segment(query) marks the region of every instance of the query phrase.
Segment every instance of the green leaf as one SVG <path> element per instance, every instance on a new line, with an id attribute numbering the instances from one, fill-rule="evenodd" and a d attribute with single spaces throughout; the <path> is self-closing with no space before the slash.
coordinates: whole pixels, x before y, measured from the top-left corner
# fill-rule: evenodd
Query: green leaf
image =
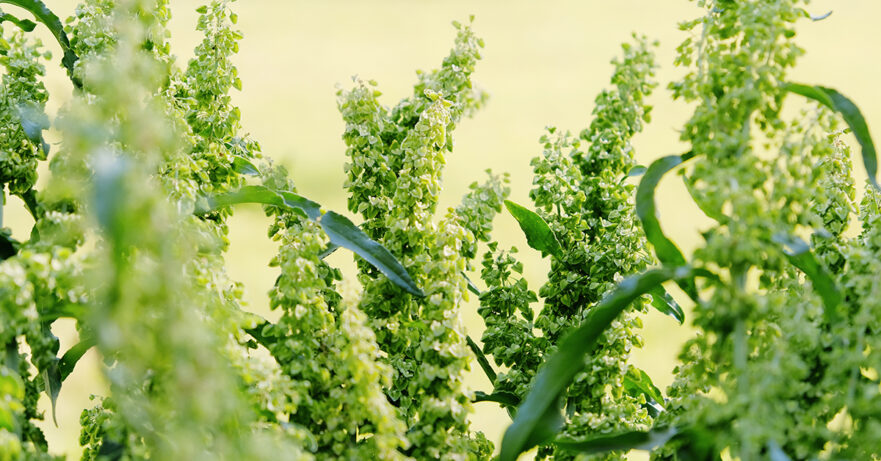
<path id="1" fill-rule="evenodd" d="M 469 347 L 475 355 L 480 366 L 488 378 L 491 384 L 495 385 L 497 375 L 490 364 L 487 358 L 480 347 L 473 340 L 470 336 L 466 336 L 466 340 Z"/>
<path id="2" fill-rule="evenodd" d="M 824 304 L 824 315 L 828 323 L 834 323 L 839 317 L 837 309 L 842 300 L 842 295 L 834 279 L 816 259 L 809 245 L 801 239 L 793 236 L 779 234 L 772 237 L 773 241 L 782 245 L 784 253 L 791 264 L 801 270 L 811 282 L 813 288 L 821 298 Z"/>
<path id="3" fill-rule="evenodd" d="M 67 70 L 70 78 L 76 88 L 81 88 L 82 84 L 74 75 L 74 65 L 78 59 L 77 55 L 71 49 L 69 40 L 64 31 L 63 25 L 59 18 L 40 0 L 0 0 L 0 3 L 4 3 L 14 5 L 22 8 L 33 14 L 37 21 L 44 24 L 51 32 L 61 47 L 63 52 L 62 64 Z"/>
<path id="4" fill-rule="evenodd" d="M 48 116 L 35 104 L 31 103 L 29 104 L 21 104 L 16 107 L 19 118 L 20 124 L 25 134 L 31 142 L 41 147 L 42 151 L 48 155 L 50 147 L 43 137 L 42 132 L 50 127 L 50 122 Z"/>
<path id="5" fill-rule="evenodd" d="M 24 31 L 27 32 L 31 32 L 35 29 L 36 25 L 34 22 L 26 19 L 20 19 L 10 14 L 0 12 L 0 23 L 5 22 L 10 22 L 14 24 Z"/>
<path id="6" fill-rule="evenodd" d="M 232 166 L 234 171 L 244 175 L 255 176 L 259 175 L 259 169 L 251 162 L 247 159 L 243 157 L 235 155 L 233 158 Z"/>
<path id="7" fill-rule="evenodd" d="M 684 266 L 686 262 L 685 258 L 677 246 L 664 234 L 659 222 L 655 199 L 655 193 L 657 186 L 664 174 L 686 161 L 693 158 L 694 154 L 690 152 L 682 155 L 671 155 L 655 160 L 648 168 L 638 186 L 636 194 L 636 212 L 641 222 L 647 239 L 653 247 L 656 255 L 661 264 L 669 266 Z M 681 288 L 694 300 L 698 301 L 698 292 L 692 280 L 684 280 L 679 283 Z"/>
<path id="8" fill-rule="evenodd" d="M 479 289 L 470 279 L 464 272 L 462 272 L 462 276 L 463 276 L 465 280 L 467 285 L 467 289 L 472 293 L 479 297 L 479 296 L 483 295 Z"/>
<path id="9" fill-rule="evenodd" d="M 623 384 L 625 389 L 629 392 L 637 394 L 644 394 L 649 399 L 661 404 L 665 403 L 665 399 L 662 393 L 653 383 L 651 379 L 646 372 L 638 368 L 631 366 L 623 378 Z"/>
<path id="10" fill-rule="evenodd" d="M 685 317 L 684 313 L 681 307 L 662 286 L 658 286 L 649 292 L 652 298 L 651 305 L 657 310 L 664 314 L 672 317 L 678 321 L 680 325 L 684 323 Z"/>
<path id="11" fill-rule="evenodd" d="M 646 173 L 647 169 L 648 168 L 642 165 L 636 165 L 630 169 L 626 176 L 627 177 L 637 177 L 642 175 Z"/>
<path id="12" fill-rule="evenodd" d="M 68 350 L 61 358 L 58 363 L 58 369 L 61 381 L 64 381 L 73 371 L 76 365 L 83 355 L 97 343 L 93 337 L 86 337 Z"/>
<path id="13" fill-rule="evenodd" d="M 554 441 L 555 445 L 568 451 L 584 454 L 598 454 L 613 451 L 628 451 L 634 449 L 649 450 L 664 444 L 678 433 L 673 427 L 654 429 L 650 431 L 635 431 L 612 435 L 603 435 L 580 440 L 568 439 L 559 439 Z"/>
<path id="14" fill-rule="evenodd" d="M 319 223 L 329 238 L 331 245 L 348 249 L 361 257 L 374 266 L 394 283 L 415 296 L 424 296 L 423 292 L 418 288 L 407 271 L 388 250 L 370 238 L 347 218 L 332 211 L 322 214 L 320 205 L 315 202 L 296 194 L 284 191 L 278 192 L 262 186 L 244 186 L 238 190 L 207 198 L 197 206 L 196 214 L 204 214 L 222 207 L 245 203 L 256 203 L 281 207 L 290 210 Z"/>
<path id="15" fill-rule="evenodd" d="M 516 220 L 526 236 L 528 245 L 533 248 L 540 251 L 544 257 L 549 254 L 562 259 L 562 250 L 558 241 L 555 235 L 546 222 L 536 213 L 509 200 L 505 200 L 504 202 L 507 209 Z"/>
<path id="16" fill-rule="evenodd" d="M 42 373 L 43 383 L 43 388 L 49 397 L 51 404 L 51 410 L 53 422 L 57 428 L 56 407 L 57 398 L 60 392 L 62 381 L 58 364 L 59 360 L 55 359 Z"/>
<path id="17" fill-rule="evenodd" d="M 13 239 L 9 233 L 5 232 L 7 229 L 0 229 L 0 262 L 16 255 L 19 247 L 20 243 Z"/>
<path id="18" fill-rule="evenodd" d="M 520 403 L 520 399 L 514 394 L 509 392 L 499 391 L 488 394 L 477 390 L 473 402 L 495 402 L 510 407 L 515 407 Z"/>
<path id="19" fill-rule="evenodd" d="M 328 211 L 320 217 L 319 222 L 330 239 L 331 243 L 350 250 L 363 258 L 378 269 L 394 283 L 409 293 L 421 297 L 426 296 L 416 285 L 407 271 L 388 250 L 378 243 L 372 240 L 346 217 L 332 211 Z"/>
<path id="20" fill-rule="evenodd" d="M 876 150 L 866 122 L 858 107 L 848 98 L 841 94 L 837 90 L 817 85 L 813 86 L 795 83 L 785 83 L 783 87 L 786 90 L 816 101 L 841 114 L 843 118 L 854 134 L 861 147 L 862 157 L 868 178 L 873 186 L 877 189 L 881 188 L 877 181 L 877 170 L 878 166 Z"/>
<path id="21" fill-rule="evenodd" d="M 500 461 L 514 461 L 520 454 L 534 446 L 549 441 L 555 431 L 548 431 L 549 415 L 558 403 L 575 376 L 584 369 L 586 355 L 593 352 L 601 335 L 618 315 L 635 300 L 668 280 L 679 280 L 696 276 L 714 276 L 707 271 L 685 267 L 665 267 L 649 270 L 641 274 L 629 277 L 620 282 L 616 289 L 603 298 L 598 304 L 590 309 L 584 321 L 560 341 L 558 350 L 541 367 L 524 402 L 520 407 L 512 424 L 506 431 L 502 443 Z"/>

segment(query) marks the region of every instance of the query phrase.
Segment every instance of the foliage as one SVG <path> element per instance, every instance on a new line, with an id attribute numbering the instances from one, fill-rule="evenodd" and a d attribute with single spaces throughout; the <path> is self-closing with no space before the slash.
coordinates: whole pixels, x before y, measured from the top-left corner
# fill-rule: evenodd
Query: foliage
<path id="1" fill-rule="evenodd" d="M 457 125 L 488 101 L 471 81 L 484 44 L 468 24 L 457 23 L 453 49 L 436 70 L 420 73 L 412 94 L 390 107 L 382 104 L 377 82 L 358 80 L 336 94 L 345 129 L 348 211 L 361 216 L 361 225 L 301 195 L 285 170 L 261 154 L 259 143 L 244 134 L 229 92 L 243 86 L 231 59 L 239 46 L 232 0 L 212 0 L 197 10 L 203 39 L 185 68 L 178 67 L 169 43 L 167 0 L 84 0 L 64 24 L 38 0 L 6 0 L 32 14 L 36 22 L 1 12 L 0 179 L 4 192 L 21 198 L 36 221 L 27 242 L 0 231 L 0 460 L 56 459 L 38 426 L 37 398 L 45 392 L 54 406 L 62 385 L 86 350 L 97 349 L 110 392 L 81 414 L 83 459 L 490 459 L 495 448 L 467 419 L 475 403 L 501 405 L 512 418 L 498 456 L 511 461 L 536 445 L 538 458 L 623 459 L 629 449 L 651 450 L 653 459 L 873 459 L 881 455 L 880 345 L 881 200 L 875 179 L 877 159 L 867 125 L 855 103 L 834 89 L 786 81 L 787 71 L 803 51 L 793 42 L 795 21 L 808 16 L 800 1 L 698 1 L 706 15 L 680 25 L 693 33 L 677 50 L 685 76 L 669 85 L 674 97 L 694 105 L 694 113 L 680 134 L 690 151 L 660 158 L 646 168 L 636 165 L 631 139 L 651 120 L 647 99 L 655 88 L 653 43 L 636 35 L 613 63 L 612 87 L 597 95 L 591 123 L 576 135 L 550 127 L 540 141 L 529 207 L 511 202 L 508 176 L 489 172 L 453 208 L 438 210 L 443 171 Z M 244 309 L 241 285 L 226 275 L 227 221 L 240 203 L 260 203 L 271 222 L 267 234 L 279 247 L 270 264 L 280 271 L 268 298 L 279 320 L 265 320 Z M 644 343 L 638 332 L 649 305 L 683 323 L 686 312 L 662 284 L 676 282 L 693 304 L 688 319 L 699 332 L 683 346 L 674 384 L 663 393 L 645 372 L 628 363 L 630 352 Z M 713 220 L 696 252 L 687 256 L 664 233 L 654 196 L 663 176 L 677 167 L 696 205 Z M 506 249 L 491 237 L 493 218 L 505 209 L 518 221 L 529 246 L 551 259 L 547 281 L 535 292 L 528 287 L 516 248 Z M 45 64 L 52 56 L 28 35 L 39 23 L 53 32 L 74 92 L 55 120 L 46 116 Z M 357 260 L 359 289 L 342 290 L 342 273 L 323 258 L 343 247 Z M 478 296 L 486 328 L 478 342 L 467 335 L 460 314 L 470 291 Z M 854 133 L 870 180 L 858 204 L 845 133 Z M 63 352 L 50 328 L 60 318 L 74 319 L 81 342 Z M 463 379 L 474 357 L 493 385 L 488 393 L 468 389 Z M 780 113 L 789 92 L 816 101 L 791 118 Z M 52 125 L 63 140 L 52 154 L 41 133 Z M 50 179 L 37 191 L 37 167 L 48 159 Z M 467 278 L 479 254 L 483 290 Z M 862 227 L 857 237 L 847 232 L 855 213 Z"/>

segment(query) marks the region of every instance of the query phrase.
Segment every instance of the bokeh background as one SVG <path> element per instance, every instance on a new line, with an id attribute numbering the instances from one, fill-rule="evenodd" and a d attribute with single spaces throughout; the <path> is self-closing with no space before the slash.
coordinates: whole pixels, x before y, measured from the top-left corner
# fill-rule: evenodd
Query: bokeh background
<path id="1" fill-rule="evenodd" d="M 677 132 L 691 111 L 687 104 L 671 102 L 665 85 L 683 74 L 672 65 L 676 45 L 689 35 L 677 29 L 678 22 L 702 14 L 692 1 L 681 0 L 558 0 L 543 2 L 520 0 L 311 0 L 240 0 L 236 5 L 244 38 L 236 60 L 245 88 L 233 97 L 242 110 L 244 129 L 261 143 L 263 152 L 288 168 L 301 193 L 334 210 L 345 211 L 343 123 L 336 110 L 336 85 L 349 86 L 353 75 L 378 81 L 388 106 L 411 93 L 416 69 L 433 69 L 447 53 L 456 34 L 449 23 L 476 15 L 474 28 L 487 44 L 474 78 L 491 95 L 490 103 L 473 117 L 460 122 L 444 176 L 443 206 L 454 206 L 472 181 L 482 178 L 485 168 L 511 173 L 512 200 L 526 204 L 531 183 L 530 159 L 541 152 L 537 139 L 548 124 L 576 132 L 590 124 L 593 97 L 607 85 L 612 69 L 609 61 L 619 54 L 619 44 L 636 32 L 661 41 L 657 50 L 659 87 L 649 101 L 654 105 L 653 122 L 633 141 L 641 164 L 667 154 L 683 151 Z M 808 6 L 812 14 L 834 13 L 821 22 L 801 21 L 796 39 L 808 51 L 792 74 L 792 80 L 833 86 L 857 102 L 877 137 L 881 135 L 881 27 L 881 3 L 877 0 L 816 0 Z M 267 221 L 258 207 L 241 207 L 232 220 L 228 268 L 232 276 L 245 284 L 248 308 L 271 318 L 267 295 L 277 273 L 266 265 L 277 249 L 266 236 Z M 93 352 L 62 387 L 55 426 L 43 398 L 48 420 L 43 424 L 54 452 L 78 460 L 79 412 L 92 405 L 89 395 L 106 393 Z M 646 348 L 635 353 L 632 362 L 646 370 L 661 388 L 669 384 L 679 346 L 693 331 L 653 311 L 645 317 Z M 673 174 L 659 186 L 662 226 L 688 254 L 699 241 L 699 230 L 708 224 Z M 173 0 L 172 41 L 179 65 L 184 66 L 201 38 L 194 30 L 200 0 Z M 531 287 L 538 290 L 549 265 L 529 248 L 512 218 L 503 213 L 497 218 L 495 236 L 505 246 L 519 246 Z M 53 114 L 70 97 L 71 87 L 59 66 L 60 51 L 42 27 L 39 34 L 55 55 L 46 81 L 52 95 L 49 109 Z M 474 426 L 498 442 L 510 419 L 493 403 L 475 404 Z M 17 238 L 26 238 L 33 223 L 17 199 L 10 199 L 3 213 Z M 478 338 L 483 328 L 474 297 L 462 308 L 469 334 Z M 62 18 L 69 16 L 78 2 L 71 0 L 44 0 Z M 71 324 L 57 325 L 63 351 L 77 340 Z M 329 259 L 351 276 L 354 268 L 349 252 L 338 252 Z M 489 390 L 489 384 L 475 364 L 468 381 L 474 389 Z M 862 176 L 861 162 L 855 157 L 856 171 Z"/>

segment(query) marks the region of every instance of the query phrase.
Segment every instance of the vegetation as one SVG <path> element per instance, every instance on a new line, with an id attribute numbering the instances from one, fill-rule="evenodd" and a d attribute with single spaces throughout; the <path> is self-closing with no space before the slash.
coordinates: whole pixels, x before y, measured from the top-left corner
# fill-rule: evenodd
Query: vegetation
<path id="1" fill-rule="evenodd" d="M 881 456 L 881 345 L 878 341 L 881 258 L 881 216 L 874 144 L 857 105 L 834 89 L 788 81 L 787 72 L 803 52 L 793 41 L 795 21 L 811 19 L 800 1 L 699 1 L 706 15 L 680 25 L 695 32 L 677 50 L 684 77 L 669 84 L 673 97 L 691 103 L 695 112 L 680 132 L 690 151 L 637 166 L 631 140 L 651 119 L 647 98 L 655 88 L 653 43 L 639 35 L 621 48 L 608 89 L 596 97 L 591 124 L 576 134 L 549 127 L 533 164 L 532 205 L 511 202 L 508 176 L 488 171 L 453 208 L 438 210 L 443 170 L 457 124 L 488 100 L 470 80 L 484 44 L 468 23 L 456 23 L 454 47 L 436 70 L 420 73 L 412 94 L 391 107 L 382 104 L 377 82 L 356 80 L 336 95 L 346 129 L 348 213 L 360 215 L 360 224 L 301 195 L 286 172 L 261 153 L 259 143 L 244 134 L 229 92 L 242 86 L 231 59 L 240 40 L 232 0 L 214 0 L 197 10 L 203 40 L 184 69 L 177 66 L 169 44 L 167 0 L 84 0 L 64 24 L 40 0 L 3 0 L 31 13 L 36 22 L 1 12 L 0 177 L 4 192 L 21 198 L 36 222 L 27 241 L 15 241 L 6 227 L 0 238 L 0 461 L 54 459 L 39 427 L 38 397 L 45 392 L 54 405 L 61 387 L 85 352 L 97 348 L 111 392 L 81 414 L 82 459 L 490 459 L 496 448 L 468 422 L 474 405 L 501 405 L 512 418 L 497 456 L 510 461 L 536 446 L 539 459 L 623 459 L 631 449 L 651 450 L 652 459 L 875 459 Z M 268 321 L 242 308 L 242 286 L 226 274 L 224 256 L 229 244 L 228 219 L 240 203 L 262 203 L 279 250 L 272 263 L 281 272 L 268 296 L 280 319 Z M 674 384 L 662 392 L 645 372 L 629 363 L 630 352 L 644 343 L 638 331 L 650 307 L 699 330 L 683 347 Z M 655 191 L 663 175 L 678 168 L 694 202 L 713 221 L 697 250 L 687 258 L 665 234 L 656 212 Z M 528 287 L 516 250 L 491 238 L 493 218 L 504 209 L 518 221 L 532 249 L 551 259 L 547 281 L 535 292 Z M 47 91 L 42 80 L 50 54 L 27 34 L 39 24 L 53 32 L 73 88 L 73 97 L 53 121 L 46 115 Z M 353 252 L 358 268 L 358 292 L 343 293 L 341 272 L 324 259 L 341 248 Z M 461 320 L 463 300 L 477 295 L 486 329 L 481 338 L 468 337 Z M 846 132 L 855 136 L 869 180 L 858 204 Z M 50 327 L 60 318 L 75 320 L 80 343 L 63 352 Z M 465 386 L 464 374 L 475 360 L 493 387 L 476 393 Z M 41 134 L 51 126 L 62 132 L 62 142 L 53 153 Z M 793 117 L 780 112 L 796 96 L 812 101 Z M 51 178 L 37 191 L 37 166 L 48 159 Z M 677 285 L 692 309 L 684 309 L 666 290 Z M 845 232 L 858 218 L 859 235 Z M 466 275 L 479 268 L 477 284 Z"/>

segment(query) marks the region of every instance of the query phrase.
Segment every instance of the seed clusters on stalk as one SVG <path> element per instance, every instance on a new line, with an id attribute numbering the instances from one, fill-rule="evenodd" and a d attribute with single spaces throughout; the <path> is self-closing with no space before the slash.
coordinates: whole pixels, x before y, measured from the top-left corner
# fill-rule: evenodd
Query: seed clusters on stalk
<path id="1" fill-rule="evenodd" d="M 512 280 L 511 275 L 522 271 L 521 265 L 505 252 L 494 254 L 495 246 L 484 258 L 483 277 L 490 289 L 481 296 L 481 314 L 488 323 L 484 338 L 487 353 L 491 353 L 497 363 L 511 369 L 498 374 L 494 390 L 512 392 L 520 399 L 524 398 L 542 358 L 554 350 L 554 344 L 570 329 L 579 324 L 589 310 L 625 276 L 643 270 L 649 262 L 645 239 L 636 221 L 633 205 L 633 185 L 623 183 L 627 174 L 635 164 L 630 140 L 648 119 L 650 108 L 643 102 L 656 84 L 649 81 L 654 71 L 653 55 L 644 39 L 638 39 L 634 45 L 624 44 L 624 59 L 616 62 L 612 82 L 617 88 L 602 92 L 596 99 L 595 120 L 576 139 L 551 127 L 541 139 L 544 149 L 543 155 L 533 160 L 535 186 L 530 194 L 540 214 L 551 228 L 562 248 L 561 255 L 552 257 L 548 281 L 539 292 L 545 304 L 533 326 L 533 312 L 528 305 L 537 299 L 520 276 Z M 562 434 L 577 438 L 593 434 L 645 427 L 651 423 L 643 396 L 626 394 L 621 378 L 629 369 L 627 362 L 631 348 L 643 344 L 635 330 L 642 325 L 636 313 L 646 310 L 641 302 L 614 322 L 601 339 L 599 349 L 590 359 L 587 369 L 570 388 L 566 405 L 567 423 Z M 544 446 L 538 455 L 568 458 L 572 454 Z"/>
<path id="2" fill-rule="evenodd" d="M 872 311 L 871 284 L 849 289 L 850 280 L 859 279 L 860 256 L 871 252 L 863 240 L 848 239 L 844 233 L 852 214 L 854 193 L 848 149 L 835 139 L 837 121 L 824 109 L 815 109 L 789 121 L 780 116 L 786 72 L 802 52 L 793 42 L 795 20 L 807 16 L 798 2 L 698 2 L 708 10 L 704 17 L 682 24 L 682 28 L 700 33 L 697 43 L 688 38 L 680 47 L 677 64 L 694 67 L 680 82 L 671 85 L 675 95 L 698 105 L 682 136 L 697 156 L 684 178 L 695 201 L 716 223 L 703 234 L 706 243 L 694 253 L 695 264 L 722 268 L 725 277 L 707 283 L 705 290 L 712 293 L 695 306 L 694 322 L 703 332 L 684 346 L 664 420 L 689 428 L 655 454 L 655 459 L 679 459 L 687 454 L 711 454 L 727 449 L 733 458 L 756 459 L 779 451 L 795 459 L 806 459 L 828 451 L 833 459 L 863 459 L 879 449 L 857 434 L 873 433 L 878 385 L 877 375 L 866 376 L 859 370 L 873 362 L 863 338 L 872 330 L 871 319 L 857 313 Z M 807 245 L 796 236 L 811 233 L 812 253 L 844 290 L 843 306 L 825 306 L 816 292 L 829 289 L 815 285 L 796 269 L 792 252 Z M 845 418 L 854 421 L 865 415 L 851 430 L 843 430 L 834 422 Z M 869 390 L 866 399 L 855 405 L 856 389 Z"/>
<path id="3" fill-rule="evenodd" d="M 360 264 L 364 295 L 360 303 L 394 372 L 393 382 L 385 391 L 409 429 L 407 435 L 411 447 L 404 452 L 415 458 L 457 458 L 482 459 L 490 454 L 491 444 L 480 434 L 472 434 L 466 418 L 471 406 L 463 381 L 470 359 L 458 310 L 467 292 L 462 272 L 476 253 L 475 240 L 487 238 L 489 224 L 508 192 L 499 178 L 491 178 L 485 186 L 475 186 L 458 209 L 449 211 L 438 223 L 434 220 L 441 188 L 440 183 L 445 151 L 453 151 L 452 132 L 458 120 L 480 106 L 485 96 L 474 90 L 470 79 L 482 45 L 469 26 L 455 23 L 458 32 L 453 50 L 438 70 L 420 74 L 414 95 L 390 109 L 380 105 L 374 83 L 357 82 L 355 89 L 339 92 L 339 106 L 346 124 L 345 140 L 350 161 L 347 166 L 350 209 L 364 216 L 363 230 L 390 250 L 404 264 L 426 296 L 420 300 L 402 291 L 366 264 Z"/>

